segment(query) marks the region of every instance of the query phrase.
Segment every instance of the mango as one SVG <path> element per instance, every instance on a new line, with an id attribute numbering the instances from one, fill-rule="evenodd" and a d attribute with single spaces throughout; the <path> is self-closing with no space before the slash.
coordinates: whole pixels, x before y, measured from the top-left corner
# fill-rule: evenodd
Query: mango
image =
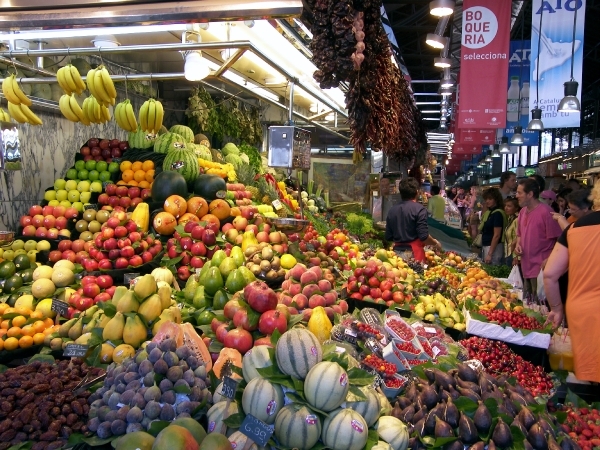
<path id="1" fill-rule="evenodd" d="M 115 444 L 115 450 L 133 450 L 137 449 L 142 450 L 151 450 L 153 446 L 155 439 L 152 435 L 143 431 L 139 431 L 130 433 L 123 436 L 118 439 Z"/>
<path id="2" fill-rule="evenodd" d="M 205 287 L 205 291 L 208 295 L 213 296 L 219 289 L 223 288 L 224 284 L 222 276 L 220 271 L 218 267 L 210 267 L 206 273 L 204 279 L 200 278 L 200 284 Z"/>
<path id="3" fill-rule="evenodd" d="M 219 266 L 222 262 L 224 260 L 228 257 L 224 250 L 220 249 L 213 254 L 213 255 L 211 259 L 211 266 L 214 267 L 219 267 Z"/>
<path id="4" fill-rule="evenodd" d="M 146 327 L 138 315 L 135 315 L 127 317 L 123 331 L 123 340 L 125 344 L 128 344 L 137 349 L 146 339 L 147 335 L 147 329 Z"/>
<path id="5" fill-rule="evenodd" d="M 199 446 L 203 441 L 206 438 L 207 434 L 203 427 L 195 420 L 191 418 L 180 418 L 172 422 L 173 425 L 177 425 L 187 429 L 194 437 Z"/>
<path id="6" fill-rule="evenodd" d="M 113 318 L 107 323 L 103 331 L 103 339 L 106 340 L 115 340 L 115 341 L 123 339 L 123 335 L 125 323 L 125 316 L 121 312 L 117 312 Z"/>
<path id="7" fill-rule="evenodd" d="M 154 321 L 159 317 L 163 310 L 161 300 L 158 294 L 153 294 L 145 301 L 141 305 L 138 310 L 138 314 L 142 315 L 148 323 L 152 323 Z"/>
<path id="8" fill-rule="evenodd" d="M 138 278 L 135 284 L 134 288 L 134 292 L 138 299 L 143 300 L 151 295 L 156 293 L 158 288 L 156 281 L 152 275 L 148 274 Z"/>
<path id="9" fill-rule="evenodd" d="M 151 450 L 199 450 L 199 445 L 190 431 L 183 427 L 178 425 L 170 425 L 165 428 L 157 435 Z"/>

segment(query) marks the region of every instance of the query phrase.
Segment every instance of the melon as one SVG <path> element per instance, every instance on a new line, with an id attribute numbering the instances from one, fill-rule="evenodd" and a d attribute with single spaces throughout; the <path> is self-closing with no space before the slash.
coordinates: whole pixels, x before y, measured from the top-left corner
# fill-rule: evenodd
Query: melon
<path id="1" fill-rule="evenodd" d="M 193 151 L 182 149 L 181 149 L 168 152 L 163 162 L 163 171 L 174 171 L 182 175 L 188 184 L 193 184 L 199 173 L 199 167 L 198 160 Z"/>
<path id="2" fill-rule="evenodd" d="M 170 195 L 178 195 L 184 198 L 187 198 L 188 194 L 187 182 L 181 174 L 173 171 L 163 171 L 156 176 L 151 189 L 151 195 L 153 202 L 158 202 L 163 203 Z"/>
<path id="3" fill-rule="evenodd" d="M 184 138 L 180 135 L 173 133 L 168 132 L 168 133 L 158 136 L 154 142 L 154 152 L 161 153 L 167 153 L 172 150 L 186 147 Z"/>
<path id="4" fill-rule="evenodd" d="M 242 405 L 243 409 L 246 414 L 251 414 L 260 420 L 268 424 L 273 424 L 279 411 L 284 405 L 284 394 L 282 388 L 278 385 L 272 383 L 262 378 L 253 378 L 244 389 L 242 399 Z"/>
<path id="5" fill-rule="evenodd" d="M 188 127 L 183 125 L 174 125 L 168 130 L 172 133 L 175 133 L 181 135 L 185 140 L 185 142 L 192 143 L 194 142 L 194 134 L 192 130 Z"/>
<path id="6" fill-rule="evenodd" d="M 363 416 L 369 427 L 373 426 L 377 421 L 380 415 L 380 409 L 379 399 L 376 391 L 370 386 L 365 386 L 360 388 L 363 393 L 368 399 L 364 401 L 352 402 L 347 402 L 346 406 L 356 411 Z"/>
<path id="7" fill-rule="evenodd" d="M 214 433 L 212 432 L 220 433 L 223 425 L 224 414 L 227 408 L 228 414 L 227 417 L 228 417 L 239 412 L 239 409 L 236 402 L 230 402 L 228 409 L 226 401 L 222 401 L 215 404 L 208 410 L 207 415 L 207 424 L 208 422 L 207 431 L 209 433 Z"/>
<path id="8" fill-rule="evenodd" d="M 329 414 L 324 422 L 321 437 L 323 444 L 333 450 L 362 450 L 367 443 L 368 433 L 368 427 L 366 422 L 360 414 L 349 408 L 339 409 Z"/>
<path id="9" fill-rule="evenodd" d="M 226 143 L 221 150 L 221 153 L 225 156 L 232 154 L 238 155 L 241 153 L 240 152 L 237 146 L 233 143 Z"/>
<path id="10" fill-rule="evenodd" d="M 262 450 L 267 448 L 265 447 L 259 447 L 256 443 L 252 443 L 250 446 L 246 447 L 246 445 L 248 442 L 249 438 L 240 431 L 237 431 L 232 434 L 228 438 L 231 445 L 233 449 L 239 450 L 243 449 L 254 450 Z"/>
<path id="11" fill-rule="evenodd" d="M 345 401 L 349 388 L 349 382 L 347 373 L 338 363 L 326 361 L 322 361 L 313 366 L 306 376 L 304 383 L 304 392 L 306 399 L 310 405 L 320 410 L 327 412 L 332 411 L 337 408 Z"/>
<path id="12" fill-rule="evenodd" d="M 303 328 L 293 328 L 284 333 L 277 342 L 276 351 L 276 358 L 278 366 L 283 373 L 294 377 L 303 380 L 311 369 L 322 360 L 322 351 L 320 343 L 316 336 L 308 330 Z"/>
<path id="13" fill-rule="evenodd" d="M 141 130 L 138 126 L 138 130 L 135 132 L 129 132 L 128 137 L 128 143 L 130 148 L 147 149 L 153 147 L 155 139 L 155 135 L 146 132 L 146 131 Z"/>
<path id="14" fill-rule="evenodd" d="M 201 174 L 195 179 L 193 190 L 195 194 L 210 202 L 217 198 L 217 193 L 220 191 L 226 192 L 227 188 L 225 180 L 218 176 L 209 174 Z"/>
<path id="15" fill-rule="evenodd" d="M 160 136 L 161 135 L 168 133 L 168 129 L 163 125 L 162 124 L 157 134 Z"/>
<path id="16" fill-rule="evenodd" d="M 393 449 L 387 442 L 379 440 L 371 449 L 372 450 L 393 450 Z"/>
<path id="17" fill-rule="evenodd" d="M 381 416 L 377 422 L 376 429 L 380 438 L 390 444 L 394 450 L 406 450 L 408 446 L 409 436 L 406 425 L 400 420 L 392 416 Z"/>
<path id="18" fill-rule="evenodd" d="M 212 154 L 210 150 L 207 146 L 200 144 L 189 144 L 187 145 L 191 145 L 193 150 L 197 157 L 207 161 L 212 161 Z"/>
<path id="19" fill-rule="evenodd" d="M 211 149 L 212 159 L 212 161 L 217 162 L 221 164 L 224 163 L 223 155 L 222 154 L 219 150 L 213 149 Z"/>
<path id="20" fill-rule="evenodd" d="M 261 377 L 257 370 L 257 369 L 272 366 L 268 349 L 271 347 L 264 345 L 260 345 L 254 347 L 245 354 L 243 358 L 242 369 L 245 381 L 249 383 L 251 381 L 255 378 Z"/>
<path id="21" fill-rule="evenodd" d="M 229 154 L 225 156 L 225 162 L 231 164 L 236 168 L 237 168 L 243 164 L 243 162 L 239 155 L 235 154 Z"/>
<path id="22" fill-rule="evenodd" d="M 309 450 L 316 444 L 320 437 L 322 426 L 319 417 L 305 406 L 297 403 L 291 403 L 280 410 L 275 421 L 275 435 L 279 443 L 286 448 L 296 448 L 299 450 Z"/>

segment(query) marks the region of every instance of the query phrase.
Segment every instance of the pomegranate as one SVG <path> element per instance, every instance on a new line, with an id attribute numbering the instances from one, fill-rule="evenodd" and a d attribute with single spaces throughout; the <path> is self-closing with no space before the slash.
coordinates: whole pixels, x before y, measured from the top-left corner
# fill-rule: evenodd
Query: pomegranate
<path id="1" fill-rule="evenodd" d="M 225 336 L 228 334 L 229 330 L 229 325 L 225 323 L 219 325 L 215 333 L 216 337 L 216 338 L 219 342 L 224 343 Z"/>
<path id="2" fill-rule="evenodd" d="M 253 342 L 252 335 L 247 331 L 240 327 L 238 327 L 231 330 L 225 335 L 223 343 L 226 347 L 233 348 L 239 351 L 242 355 L 252 348 Z"/>
<path id="3" fill-rule="evenodd" d="M 260 316 L 258 327 L 260 332 L 269 335 L 273 333 L 276 328 L 282 335 L 287 329 L 287 321 L 285 316 L 278 310 L 271 310 L 267 311 Z"/>
<path id="4" fill-rule="evenodd" d="M 270 346 L 268 347 L 274 348 L 273 344 L 271 342 L 271 337 L 269 336 L 265 336 L 255 340 L 254 345 L 254 346 L 265 345 Z"/>
<path id="5" fill-rule="evenodd" d="M 242 306 L 237 299 L 231 299 L 225 304 L 224 309 L 224 316 L 232 321 L 235 314 L 238 310 L 242 308 Z"/>
<path id="6" fill-rule="evenodd" d="M 238 327 L 242 327 L 245 331 L 253 331 L 258 328 L 258 324 L 256 323 L 252 325 L 248 314 L 244 308 L 240 309 L 234 314 L 233 321 L 234 326 Z"/>
<path id="7" fill-rule="evenodd" d="M 274 309 L 278 303 L 277 296 L 273 290 L 267 286 L 267 284 L 261 281 L 254 281 L 246 286 L 244 289 L 244 297 L 248 304 L 256 311 L 262 313 Z"/>
<path id="8" fill-rule="evenodd" d="M 211 329 L 215 334 L 219 326 L 223 324 L 223 322 L 219 321 L 217 318 L 213 318 L 211 322 Z"/>

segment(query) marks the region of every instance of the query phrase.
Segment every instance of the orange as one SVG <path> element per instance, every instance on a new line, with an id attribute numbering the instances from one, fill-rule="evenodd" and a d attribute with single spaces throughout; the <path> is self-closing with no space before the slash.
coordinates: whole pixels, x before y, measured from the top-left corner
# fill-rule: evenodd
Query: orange
<path id="1" fill-rule="evenodd" d="M 154 180 L 155 169 L 152 169 L 145 172 L 145 180 L 150 183 Z"/>
<path id="2" fill-rule="evenodd" d="M 44 317 L 43 312 L 41 311 L 33 311 L 30 315 L 29 317 L 35 319 L 43 319 Z"/>
<path id="3" fill-rule="evenodd" d="M 4 341 L 2 340 L 0 340 L 0 351 L 4 349 Z"/>
<path id="4" fill-rule="evenodd" d="M 14 337 L 19 336 L 22 334 L 22 330 L 20 327 L 16 327 L 14 326 L 10 328 L 9 327 L 7 334 L 8 337 Z"/>
<path id="5" fill-rule="evenodd" d="M 33 344 L 33 337 L 31 336 L 24 336 L 19 339 L 19 347 L 22 348 L 28 348 L 32 346 Z"/>
<path id="6" fill-rule="evenodd" d="M 138 182 L 134 180 L 132 180 L 127 183 L 130 186 L 138 186 Z"/>
<path id="7" fill-rule="evenodd" d="M 8 308 L 4 311 L 4 314 L 14 313 L 17 312 L 15 308 L 10 307 Z"/>
<path id="8" fill-rule="evenodd" d="M 155 168 L 154 162 L 151 160 L 147 160 L 142 163 L 142 170 L 147 171 L 151 170 Z"/>
<path id="9" fill-rule="evenodd" d="M 36 331 L 31 325 L 27 325 L 21 329 L 21 334 L 25 336 L 32 336 L 37 333 L 36 332 Z"/>
<path id="10" fill-rule="evenodd" d="M 35 345 L 39 345 L 43 344 L 45 337 L 46 336 L 42 333 L 36 333 L 33 337 L 33 342 Z"/>
<path id="11" fill-rule="evenodd" d="M 151 184 L 146 181 L 141 181 L 138 183 L 138 187 L 142 189 L 149 188 Z"/>
<path id="12" fill-rule="evenodd" d="M 7 330 L 3 329 L 2 329 L 0 329 L 0 340 L 5 334 L 6 336 Z"/>
<path id="13" fill-rule="evenodd" d="M 27 318 L 23 316 L 17 316 L 12 319 L 12 326 L 15 327 L 22 327 L 27 322 Z"/>
<path id="14" fill-rule="evenodd" d="M 131 169 L 132 170 L 135 172 L 142 169 L 142 164 L 144 164 L 140 161 L 137 161 L 132 164 Z"/>
<path id="15" fill-rule="evenodd" d="M 0 328 L 3 329 L 8 330 L 10 328 L 10 324 L 9 320 L 3 320 L 0 324 Z"/>
<path id="16" fill-rule="evenodd" d="M 132 167 L 132 162 L 128 161 L 122 161 L 120 165 L 120 170 L 121 172 L 125 172 L 126 170 L 130 170 Z"/>
<path id="17" fill-rule="evenodd" d="M 47 328 L 45 323 L 41 320 L 38 320 L 32 324 L 32 328 L 34 328 L 36 332 L 36 333 L 40 333 L 44 331 Z"/>
<path id="18" fill-rule="evenodd" d="M 115 184 L 120 185 L 127 185 L 127 183 L 125 181 L 121 180 L 120 180 Z"/>
<path id="19" fill-rule="evenodd" d="M 139 184 L 140 181 L 145 181 L 146 177 L 146 172 L 140 169 L 140 170 L 135 171 L 134 176 L 135 182 L 136 180 Z"/>
<path id="20" fill-rule="evenodd" d="M 6 303 L 0 303 L 0 315 L 3 315 L 5 311 L 5 310 L 9 308 L 9 305 Z"/>
<path id="21" fill-rule="evenodd" d="M 47 318 L 43 320 L 46 325 L 46 327 L 52 327 L 54 324 L 54 320 L 51 318 Z"/>
<path id="22" fill-rule="evenodd" d="M 4 350 L 9 350 L 7 351 L 15 350 L 19 345 L 19 340 L 13 337 L 10 337 L 4 341 Z"/>
<path id="23" fill-rule="evenodd" d="M 32 310 L 28 308 L 24 307 L 19 307 L 21 308 L 15 308 L 15 312 L 16 312 L 21 315 L 25 316 L 29 316 L 31 314 Z"/>
<path id="24" fill-rule="evenodd" d="M 122 180 L 126 182 L 128 182 L 134 179 L 134 171 L 131 169 L 127 170 L 122 173 Z"/>

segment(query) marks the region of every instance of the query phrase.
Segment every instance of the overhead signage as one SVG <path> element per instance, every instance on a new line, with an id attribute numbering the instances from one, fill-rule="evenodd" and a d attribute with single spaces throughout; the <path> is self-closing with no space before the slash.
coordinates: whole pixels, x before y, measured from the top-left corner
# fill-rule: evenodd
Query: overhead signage
<path id="1" fill-rule="evenodd" d="M 460 128 L 455 131 L 455 141 L 462 144 L 481 145 L 493 145 L 496 141 L 496 129 L 484 129 Z"/>
<path id="2" fill-rule="evenodd" d="M 478 145 L 477 145 L 455 144 L 453 148 L 453 154 L 480 154 L 482 151 L 482 146 Z"/>

